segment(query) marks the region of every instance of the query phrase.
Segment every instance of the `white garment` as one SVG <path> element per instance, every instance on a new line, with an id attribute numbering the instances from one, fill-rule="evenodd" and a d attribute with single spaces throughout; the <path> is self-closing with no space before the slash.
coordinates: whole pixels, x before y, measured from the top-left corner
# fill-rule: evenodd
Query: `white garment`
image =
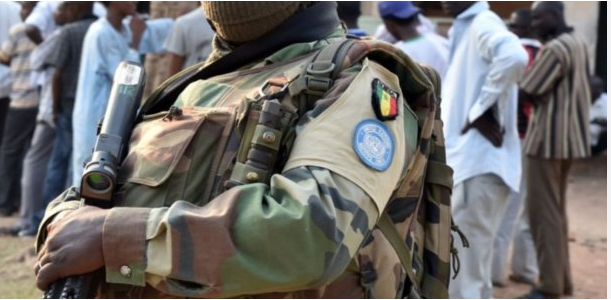
<path id="1" fill-rule="evenodd" d="M 107 10 L 105 6 L 99 2 L 95 1 L 93 7 L 93 13 L 97 18 L 105 17 L 107 13 Z"/>
<path id="2" fill-rule="evenodd" d="M 450 31 L 450 56 L 448 69 L 442 88 L 441 112 L 446 140 L 447 161 L 454 170 L 454 181 L 456 185 L 467 179 L 481 174 L 490 173 L 498 175 L 514 192 L 519 190 L 521 170 L 520 142 L 517 130 L 517 82 L 527 65 L 528 57 L 526 52 L 517 37 L 506 29 L 504 22 L 495 14 L 489 10 L 489 5 L 485 2 L 477 2 L 457 17 Z M 504 130 L 503 141 L 501 148 L 494 147 L 475 127 L 461 135 L 461 130 L 467 123 L 475 120 L 492 106 L 496 114 L 496 118 Z"/>
<path id="3" fill-rule="evenodd" d="M 435 33 L 437 29 L 437 26 L 429 19 L 422 14 L 418 14 L 418 20 L 420 24 L 417 28 L 418 32 L 423 33 L 421 34 L 430 33 Z"/>
<path id="4" fill-rule="evenodd" d="M 527 203 L 523 203 L 515 229 L 513 243 L 513 250 L 511 258 L 511 273 L 520 276 L 535 283 L 538 279 L 539 271 L 536 254 L 536 251 L 530 228 L 530 223 L 527 208 Z"/>
<path id="5" fill-rule="evenodd" d="M 14 2 L 10 1 L 0 1 L 0 45 L 8 38 L 10 29 L 13 25 L 17 24 L 21 21 L 20 18 L 20 6 Z M 9 67 L 2 64 L 0 64 L 0 98 L 4 98 L 9 96 L 11 90 L 10 69 Z"/>
<path id="6" fill-rule="evenodd" d="M 499 229 L 495 238 L 491 277 L 493 283 L 505 284 L 507 276 L 507 261 L 510 245 L 513 244 L 511 255 L 511 273 L 531 281 L 535 283 L 539 272 L 534 244 L 530 230 L 529 220 L 524 197 L 525 191 L 524 183 L 525 177 L 522 177 L 521 193 L 510 192 L 507 202 L 507 207 Z"/>
<path id="7" fill-rule="evenodd" d="M 444 38 L 433 33 L 425 33 L 427 34 L 422 34 L 415 38 L 405 41 L 399 41 L 394 45 L 410 56 L 414 61 L 431 66 L 438 72 L 442 79 L 443 79 L 446 73 L 448 65 L 449 49 L 447 41 L 443 43 Z"/>
<path id="8" fill-rule="evenodd" d="M 435 33 L 437 32 L 437 26 L 429 19 L 420 13 L 418 16 L 418 20 L 420 23 L 417 28 L 418 32 L 422 34 Z M 386 29 L 385 24 L 381 23 L 375 30 L 374 37 L 383 41 L 393 44 L 399 41 Z"/>
<path id="9" fill-rule="evenodd" d="M 185 57 L 183 68 L 186 68 L 199 62 L 205 61 L 211 52 L 211 46 L 214 32 L 208 23 L 201 7 L 196 9 L 178 18 L 174 24 L 171 32 L 165 41 L 164 46 L 165 50 L 174 54 Z"/>
<path id="10" fill-rule="evenodd" d="M 499 229 L 495 237 L 492 263 L 491 278 L 493 283 L 505 284 L 507 276 L 507 260 L 510 246 L 513 239 L 514 228 L 522 206 L 522 194 L 513 191 L 508 194 L 507 207 L 500 223 Z"/>
<path id="11" fill-rule="evenodd" d="M 450 298 L 457 299 L 488 299 L 492 297 L 491 265 L 492 265 L 494 239 L 499 227 L 506 207 L 509 188 L 497 175 L 485 174 L 472 177 L 454 186 L 452 194 L 452 213 L 455 223 L 465 235 L 469 242 L 470 248 L 462 248 L 459 242 L 457 246 L 460 263 L 460 271 L 455 279 L 450 282 L 449 291 Z M 454 234 L 454 241 L 460 241 L 458 236 Z"/>
<path id="12" fill-rule="evenodd" d="M 39 1 L 36 5 L 31 13 L 25 21 L 26 24 L 33 25 L 39 29 L 43 39 L 45 39 L 51 35 L 58 27 L 55 21 L 53 16 L 55 11 L 62 1 Z"/>
<path id="13" fill-rule="evenodd" d="M 594 146 L 598 144 L 600 134 L 605 130 L 606 130 L 606 126 L 602 126 L 598 124 L 592 122 L 595 120 L 607 120 L 607 93 L 602 93 L 599 97 L 593 104 L 590 109 L 590 125 L 591 141 L 591 145 Z"/>

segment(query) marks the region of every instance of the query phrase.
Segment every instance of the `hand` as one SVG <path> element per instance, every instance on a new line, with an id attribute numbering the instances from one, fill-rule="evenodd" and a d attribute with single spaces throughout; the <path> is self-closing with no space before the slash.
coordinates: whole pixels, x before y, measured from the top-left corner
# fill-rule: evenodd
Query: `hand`
<path id="1" fill-rule="evenodd" d="M 48 225 L 47 229 L 48 235 L 45 243 L 38 254 L 38 261 L 34 270 L 37 277 L 36 284 L 39 289 L 44 290 L 52 283 L 61 278 L 73 275 L 89 273 L 101 268 L 104 264 L 102 245 L 102 232 L 105 219 L 108 211 L 94 207 L 88 206 L 70 212 L 62 218 Z"/>
<path id="2" fill-rule="evenodd" d="M 144 21 L 137 13 L 132 16 L 132 18 L 130 22 L 130 28 L 132 32 L 132 48 L 137 49 L 139 49 L 139 43 L 142 35 L 147 25 L 145 21 Z"/>
<path id="3" fill-rule="evenodd" d="M 57 104 L 55 103 L 60 101 L 54 101 L 52 109 L 52 118 L 55 124 L 58 120 L 59 119 L 60 109 L 59 105 L 55 105 Z"/>
<path id="4" fill-rule="evenodd" d="M 469 129 L 474 128 L 478 130 L 487 140 L 491 142 L 493 146 L 497 147 L 501 147 L 503 140 L 503 136 L 504 132 L 494 117 L 491 109 L 489 109 L 472 123 L 468 123 L 462 128 L 461 134 L 465 134 Z"/>
<path id="5" fill-rule="evenodd" d="M 597 118 L 593 120 L 592 123 L 605 127 L 606 127 L 606 124 L 607 120 L 602 118 Z"/>

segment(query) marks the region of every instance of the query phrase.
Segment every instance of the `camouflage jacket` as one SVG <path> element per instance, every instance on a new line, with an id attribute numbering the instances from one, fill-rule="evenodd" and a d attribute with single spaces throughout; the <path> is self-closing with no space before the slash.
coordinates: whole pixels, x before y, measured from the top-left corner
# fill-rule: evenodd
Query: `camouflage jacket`
<path id="1" fill-rule="evenodd" d="M 419 277 L 423 277 L 422 257 L 441 253 L 439 269 L 449 266 L 449 244 L 434 245 L 435 251 L 427 253 L 423 236 L 416 233 L 430 229 L 413 220 L 416 205 L 422 201 L 422 186 L 417 183 L 424 175 L 426 160 L 420 152 L 432 135 L 439 137 L 434 143 L 443 143 L 433 89 L 422 71 L 411 73 L 390 69 L 363 55 L 372 42 L 357 42 L 345 56 L 331 86 L 321 95 L 307 97 L 307 112 L 300 113 L 304 87 L 293 86 L 309 61 L 326 45 L 346 40 L 340 29 L 326 39 L 315 42 L 291 45 L 258 62 L 231 73 L 192 83 L 180 95 L 174 104 L 181 112 L 174 115 L 163 113 L 146 116 L 133 132 L 129 152 L 121 168 L 122 186 L 116 196 L 116 207 L 111 209 L 103 228 L 103 249 L 106 273 L 105 297 L 270 297 L 393 298 L 402 296 L 406 273 L 394 249 L 376 225 L 386 210 L 414 254 L 414 268 Z M 240 185 L 227 189 L 225 185 L 237 163 L 247 159 L 240 145 L 250 142 L 249 123 L 258 113 L 257 102 L 273 80 L 280 80 L 290 91 L 279 99 L 286 114 L 282 121 L 289 125 L 278 145 L 280 160 L 268 180 Z M 62 210 L 74 208 L 77 194 L 69 190 L 52 203 L 47 211 L 46 221 Z M 383 98 L 394 103 L 381 104 L 383 116 L 376 116 L 372 103 Z M 436 201 L 437 217 L 440 210 L 449 212 L 449 203 Z M 390 45 L 378 43 L 406 61 L 412 62 Z M 371 137 L 374 130 L 382 142 L 364 143 Z M 434 226 L 436 231 L 449 235 L 449 226 Z M 394 110 L 396 118 L 384 120 Z M 449 219 L 434 222 L 449 225 Z M 413 111 L 416 106 L 428 108 Z M 39 235 L 39 246 L 45 236 Z"/>

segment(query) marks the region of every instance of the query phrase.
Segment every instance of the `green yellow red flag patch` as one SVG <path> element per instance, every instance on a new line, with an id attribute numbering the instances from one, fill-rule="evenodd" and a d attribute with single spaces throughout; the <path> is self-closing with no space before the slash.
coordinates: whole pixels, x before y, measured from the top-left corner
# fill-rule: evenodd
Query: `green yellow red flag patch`
<path id="1" fill-rule="evenodd" d="M 391 89 L 385 84 L 377 78 L 372 81 L 372 104 L 375 113 L 378 119 L 382 121 L 393 120 L 397 117 L 398 113 L 398 102 L 399 94 Z"/>

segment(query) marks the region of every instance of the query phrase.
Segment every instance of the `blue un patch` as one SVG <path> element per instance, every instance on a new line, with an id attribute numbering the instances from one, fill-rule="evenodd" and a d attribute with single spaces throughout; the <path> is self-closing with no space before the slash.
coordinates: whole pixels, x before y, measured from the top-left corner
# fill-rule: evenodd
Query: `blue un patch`
<path id="1" fill-rule="evenodd" d="M 385 171 L 390 165 L 392 161 L 394 153 L 394 141 L 390 132 L 384 123 L 374 119 L 367 119 L 359 123 L 356 128 L 353 140 L 353 149 L 364 164 L 380 172 Z"/>

